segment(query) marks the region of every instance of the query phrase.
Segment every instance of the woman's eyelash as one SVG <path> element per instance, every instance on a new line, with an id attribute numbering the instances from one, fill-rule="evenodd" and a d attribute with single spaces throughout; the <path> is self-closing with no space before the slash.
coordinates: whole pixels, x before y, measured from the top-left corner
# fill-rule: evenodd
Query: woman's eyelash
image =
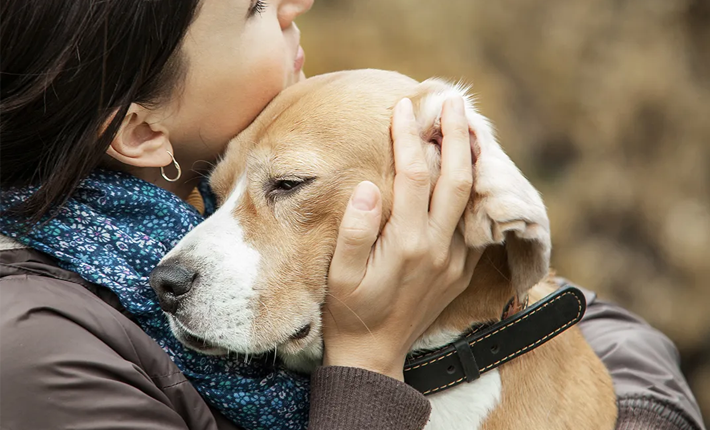
<path id="1" fill-rule="evenodd" d="M 267 5 L 266 1 L 262 0 L 257 0 L 253 5 L 250 10 L 249 13 L 250 16 L 253 16 L 257 14 L 260 14 L 266 9 Z"/>

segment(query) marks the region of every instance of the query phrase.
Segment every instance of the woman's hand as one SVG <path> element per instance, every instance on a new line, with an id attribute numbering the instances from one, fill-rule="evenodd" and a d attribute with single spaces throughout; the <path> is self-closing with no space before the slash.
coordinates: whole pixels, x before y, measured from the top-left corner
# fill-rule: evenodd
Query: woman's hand
<path id="1" fill-rule="evenodd" d="M 430 201 L 430 175 L 424 155 L 410 100 L 404 98 L 395 108 L 392 127 L 396 171 L 392 214 L 378 240 L 377 236 L 381 217 L 381 194 L 374 184 L 367 182 L 359 184 L 352 196 L 341 225 L 338 241 L 329 273 L 329 293 L 323 315 L 324 364 L 366 368 L 403 381 L 404 360 L 413 343 L 434 321 L 446 306 L 468 286 L 481 253 L 466 248 L 462 237 L 456 228 L 470 196 L 473 176 L 469 131 L 462 98 L 446 100 L 442 114 L 442 170 Z"/>

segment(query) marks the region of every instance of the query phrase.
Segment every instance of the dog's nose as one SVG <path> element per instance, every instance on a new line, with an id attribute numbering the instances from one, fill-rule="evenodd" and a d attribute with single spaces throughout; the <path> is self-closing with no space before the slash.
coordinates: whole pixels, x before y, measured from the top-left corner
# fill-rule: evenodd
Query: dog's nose
<path id="1" fill-rule="evenodd" d="M 167 264 L 157 266 L 152 272 L 149 279 L 150 285 L 154 289 L 158 296 L 160 306 L 162 310 L 168 313 L 173 313 L 177 311 L 179 301 L 179 297 L 184 295 L 189 292 L 192 287 L 196 272 L 190 270 L 176 263 L 165 263 Z"/>

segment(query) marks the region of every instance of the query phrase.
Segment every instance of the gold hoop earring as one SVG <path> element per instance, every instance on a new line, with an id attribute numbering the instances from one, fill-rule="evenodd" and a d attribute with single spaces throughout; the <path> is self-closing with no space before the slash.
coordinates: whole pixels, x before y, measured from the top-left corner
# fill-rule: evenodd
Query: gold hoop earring
<path id="1" fill-rule="evenodd" d="M 166 181 L 171 182 L 175 182 L 180 179 L 181 175 L 181 168 L 180 166 L 173 155 L 170 151 L 166 151 L 171 157 L 172 158 L 172 162 L 175 167 L 177 170 L 177 176 L 174 178 L 170 178 L 165 174 L 164 167 L 160 167 L 161 175 Z"/>

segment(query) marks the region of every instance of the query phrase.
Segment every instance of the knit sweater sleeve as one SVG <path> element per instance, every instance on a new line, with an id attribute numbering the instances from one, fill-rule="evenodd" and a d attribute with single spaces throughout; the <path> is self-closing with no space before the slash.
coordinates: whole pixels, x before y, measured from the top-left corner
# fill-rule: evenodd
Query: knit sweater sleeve
<path id="1" fill-rule="evenodd" d="M 694 420 L 687 412 L 670 402 L 664 401 L 652 396 L 633 396 L 627 395 L 618 399 L 617 404 L 618 404 L 619 416 L 617 421 L 616 430 L 644 430 L 648 429 L 667 430 L 702 430 L 702 424 Z"/>
<path id="2" fill-rule="evenodd" d="M 423 429 L 428 421 L 431 410 L 428 400 L 416 390 L 404 383 L 383 375 L 358 368 L 328 366 L 319 368 L 311 375 L 311 398 L 309 430 L 350 430 L 361 429 L 376 430 L 380 429 L 395 430 Z"/>

